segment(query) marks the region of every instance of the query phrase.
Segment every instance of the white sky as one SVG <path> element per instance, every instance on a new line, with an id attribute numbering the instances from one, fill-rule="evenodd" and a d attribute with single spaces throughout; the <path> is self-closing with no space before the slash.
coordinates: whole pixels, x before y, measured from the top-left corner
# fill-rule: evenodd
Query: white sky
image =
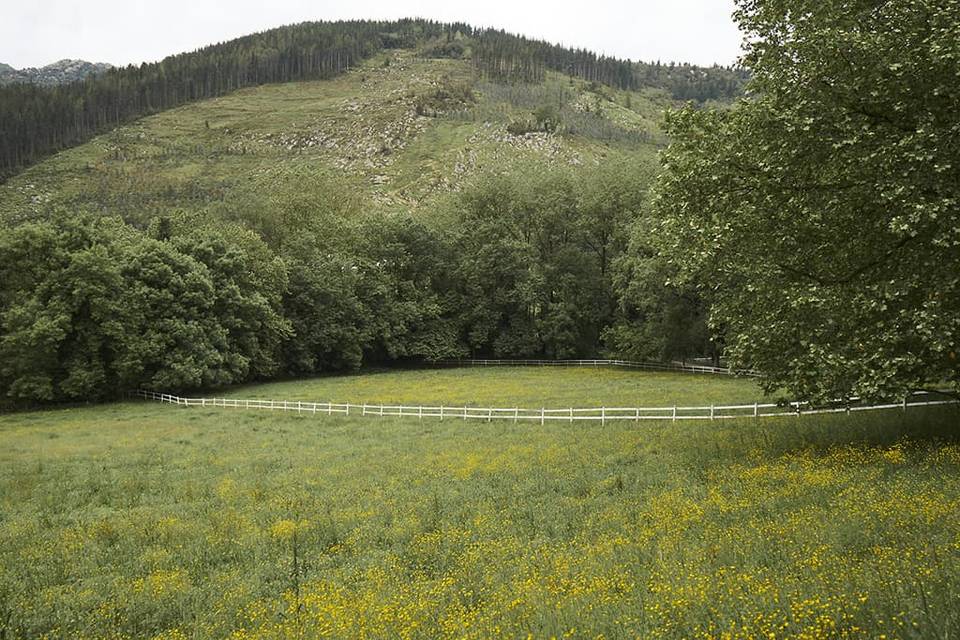
<path id="1" fill-rule="evenodd" d="M 734 0 L 597 0 L 585 2 L 502 0 L 284 0 L 263 1 L 251 0 L 0 0 L 0 61 L 16 67 L 41 66 L 63 58 L 76 58 L 119 65 L 159 60 L 166 56 L 277 26 L 309 20 L 416 17 L 502 28 L 508 31 L 633 60 L 732 64 L 740 53 L 740 35 L 731 18 Z"/>

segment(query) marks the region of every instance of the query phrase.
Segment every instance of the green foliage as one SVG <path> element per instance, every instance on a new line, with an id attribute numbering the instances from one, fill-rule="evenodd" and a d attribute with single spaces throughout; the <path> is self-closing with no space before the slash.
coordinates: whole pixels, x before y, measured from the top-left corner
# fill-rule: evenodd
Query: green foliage
<path id="1" fill-rule="evenodd" d="M 123 387 L 102 388 L 100 393 L 115 395 L 140 385 L 157 389 L 182 389 L 240 381 L 232 375 L 240 365 L 227 350 L 227 329 L 219 325 L 214 314 L 214 300 L 217 293 L 207 267 L 192 258 L 179 252 L 168 243 L 147 239 L 132 246 L 124 262 L 125 288 L 117 292 L 135 313 L 126 327 L 124 368 L 129 374 Z"/>
<path id="2" fill-rule="evenodd" d="M 56 300 L 39 299 L 30 307 L 5 302 L 12 318 L 0 333 L 9 342 L 8 376 L 0 378 L 0 395 L 21 402 L 110 397 L 139 385 L 181 391 L 285 376 L 348 371 L 366 365 L 483 354 L 510 356 L 594 356 L 605 346 L 600 335 L 618 318 L 614 261 L 626 245 L 626 230 L 650 179 L 654 146 L 617 135 L 606 145 L 599 129 L 567 135 L 567 127 L 588 117 L 624 133 L 647 135 L 664 98 L 644 95 L 639 112 L 628 112 L 612 101 L 589 115 L 576 110 L 585 88 L 553 75 L 543 86 L 479 84 L 468 63 L 391 52 L 395 64 L 385 71 L 374 61 L 337 79 L 249 90 L 144 119 L 29 169 L 0 188 L 0 208 L 10 229 L 34 219 L 55 236 L 88 215 L 87 226 L 110 225 L 96 239 L 110 263 L 96 273 L 104 278 L 119 269 L 119 284 L 106 285 L 105 309 L 91 322 L 83 310 L 66 313 Z M 561 117 L 560 134 L 516 140 L 500 127 L 519 112 L 527 113 L 539 131 Z M 445 114 L 466 105 L 490 125 L 414 117 L 418 95 Z M 65 348 L 72 338 L 29 334 L 77 325 L 102 345 Z M 487 212 L 472 206 L 503 169 L 515 172 L 503 190 L 493 192 Z M 14 283 L 31 265 L 11 257 L 4 276 Z M 81 249 L 61 246 L 56 252 L 68 263 Z M 497 207 L 509 212 L 509 229 L 499 225 Z M 45 275 L 56 284 L 60 271 Z M 71 377 L 62 371 L 69 356 Z M 375 150 L 390 146 L 389 157 Z"/>
<path id="3" fill-rule="evenodd" d="M 155 240 L 112 219 L 88 220 L 78 219 L 59 223 L 38 223 L 19 226 L 0 239 L 0 271 L 4 285 L 0 299 L 0 387 L 6 396 L 16 401 L 95 400 L 112 397 L 137 386 L 165 389 L 181 389 L 234 383 L 275 374 L 279 369 L 278 350 L 289 330 L 280 308 L 280 298 L 286 287 L 285 272 L 248 235 L 243 243 L 203 233 L 167 241 Z"/>
<path id="4" fill-rule="evenodd" d="M 398 215 L 393 217 L 364 219 L 358 225 L 355 253 L 357 257 L 358 289 L 357 294 L 363 304 L 363 312 L 370 340 L 368 345 L 369 359 L 374 362 L 412 358 L 438 359 L 462 356 L 464 352 L 457 328 L 456 316 L 460 310 L 454 307 L 450 298 L 452 259 L 445 237 L 409 216 Z"/>
<path id="5" fill-rule="evenodd" d="M 543 131 L 550 133 L 554 132 L 560 127 L 562 122 L 560 114 L 557 108 L 553 105 L 548 104 L 539 106 L 532 114 L 538 128 Z"/>
<path id="6" fill-rule="evenodd" d="M 511 119 L 506 128 L 506 129 L 511 135 L 521 136 L 538 131 L 538 128 L 534 120 L 528 116 L 525 116 Z"/>
<path id="7" fill-rule="evenodd" d="M 509 34 L 501 30 L 490 29 L 477 34 L 471 49 L 475 65 L 485 76 L 511 82 L 542 82 L 550 70 L 588 81 L 598 88 L 600 83 L 623 89 L 638 89 L 642 87 L 665 89 L 676 99 L 703 102 L 710 100 L 729 100 L 741 95 L 746 75 L 741 69 L 720 66 L 700 67 L 687 64 L 631 62 L 601 55 L 582 49 L 574 49 Z"/>
<path id="8" fill-rule="evenodd" d="M 614 308 L 609 262 L 622 250 L 624 224 L 642 200 L 645 182 L 642 171 L 606 164 L 575 174 L 567 170 L 544 171 L 542 167 L 514 167 L 508 175 L 483 177 L 464 191 L 457 204 L 462 231 L 457 241 L 459 260 L 458 275 L 463 288 L 467 342 L 475 354 L 526 356 L 540 354 L 561 358 L 595 353 L 602 328 L 609 322 Z"/>
<path id="9" fill-rule="evenodd" d="M 287 275 L 283 262 L 274 256 L 256 236 L 248 232 L 226 237 L 222 230 L 203 229 L 189 235 L 177 238 L 172 245 L 180 252 L 191 257 L 208 269 L 213 290 L 212 309 L 216 316 L 217 324 L 226 331 L 226 344 L 220 347 L 220 354 L 229 369 L 232 381 L 267 377 L 277 374 L 282 366 L 277 357 L 281 342 L 290 335 L 289 323 L 283 316 L 281 300 L 287 288 Z"/>
<path id="10" fill-rule="evenodd" d="M 475 103 L 477 99 L 471 83 L 455 80 L 448 76 L 444 76 L 440 81 L 439 86 L 425 94 L 416 96 L 415 109 L 417 115 L 436 116 L 449 111 L 461 110 Z"/>
<path id="11" fill-rule="evenodd" d="M 723 325 L 735 363 L 764 371 L 768 387 L 783 386 L 807 398 L 900 396 L 915 388 L 948 380 L 960 388 L 960 274 L 960 219 L 958 209 L 960 178 L 956 70 L 960 52 L 960 3 L 742 1 L 736 16 L 748 37 L 753 96 L 728 111 L 686 109 L 669 115 L 668 132 L 674 141 L 665 155 L 654 208 L 663 221 L 664 247 L 689 280 L 701 283 L 713 306 L 715 325 Z"/>
<path id="12" fill-rule="evenodd" d="M 612 352 L 631 359 L 682 360 L 695 356 L 710 355 L 716 360 L 721 352 L 707 328 L 707 306 L 694 287 L 676 284 L 677 268 L 651 246 L 651 230 L 653 226 L 648 218 L 642 216 L 634 225 L 627 249 L 614 263 L 614 289 L 619 294 L 616 321 L 604 332 L 604 340 Z"/>
<path id="13" fill-rule="evenodd" d="M 462 39 L 454 39 L 446 38 L 428 44 L 421 49 L 420 55 L 430 58 L 444 58 L 459 59 L 464 58 L 468 50 L 468 44 Z"/>
<path id="14" fill-rule="evenodd" d="M 101 244 L 113 236 L 107 230 L 71 223 L 59 231 L 50 225 L 25 225 L 0 237 L 0 386 L 10 398 L 18 400 L 51 400 L 64 397 L 75 398 L 100 397 L 103 389 L 122 380 L 123 337 L 130 324 L 130 310 L 117 297 L 125 282 L 115 259 L 121 248 Z"/>
<path id="15" fill-rule="evenodd" d="M 617 318 L 617 261 L 626 246 L 626 226 L 642 205 L 651 170 L 645 162 L 617 160 L 582 169 L 517 161 L 507 173 L 482 172 L 424 218 L 403 213 L 361 212 L 350 190 L 313 173 L 282 175 L 279 180 L 310 182 L 309 190 L 269 189 L 260 185 L 279 181 L 272 175 L 248 186 L 241 206 L 219 209 L 216 215 L 177 212 L 154 219 L 144 232 L 111 217 L 87 218 L 64 213 L 52 221 L 15 226 L 0 246 L 5 288 L 2 299 L 0 391 L 19 402 L 106 398 L 139 386 L 170 391 L 221 386 L 274 377 L 356 369 L 362 365 L 462 357 L 469 355 L 576 357 L 596 356 L 604 332 Z M 637 353 L 634 345 L 606 340 L 619 353 Z M 693 346 L 683 354 L 704 355 Z"/>

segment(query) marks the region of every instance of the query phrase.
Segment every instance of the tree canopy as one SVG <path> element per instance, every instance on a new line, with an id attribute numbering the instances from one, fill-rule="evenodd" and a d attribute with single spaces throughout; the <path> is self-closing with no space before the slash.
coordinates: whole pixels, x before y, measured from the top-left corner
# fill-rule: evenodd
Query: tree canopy
<path id="1" fill-rule="evenodd" d="M 338 181 L 319 182 L 324 198 L 267 192 L 226 216 L 174 212 L 155 218 L 143 229 L 114 216 L 83 216 L 63 211 L 46 220 L 9 227 L 0 238 L 0 395 L 15 403 L 106 399 L 137 386 L 173 392 L 277 377 L 356 369 L 362 365 L 464 357 L 586 357 L 606 353 L 658 359 L 705 354 L 706 347 L 700 301 L 665 286 L 662 265 L 644 272 L 647 262 L 627 258 L 626 249 L 648 235 L 631 229 L 645 204 L 653 168 L 648 161 L 627 161 L 621 157 L 588 167 L 551 166 L 520 161 L 475 176 L 424 215 L 366 212 Z"/>
<path id="2" fill-rule="evenodd" d="M 736 365 L 762 370 L 767 388 L 785 387 L 808 398 L 903 396 L 911 390 L 948 381 L 960 388 L 960 112 L 960 3 L 955 0 L 885 2 L 874 0 L 739 0 L 736 17 L 747 36 L 746 65 L 752 74 L 747 97 L 730 110 L 683 109 L 670 114 L 667 127 L 673 143 L 664 154 L 654 202 L 662 248 L 680 268 L 679 278 L 698 283 L 712 305 L 712 325 L 724 327 L 729 355 Z"/>

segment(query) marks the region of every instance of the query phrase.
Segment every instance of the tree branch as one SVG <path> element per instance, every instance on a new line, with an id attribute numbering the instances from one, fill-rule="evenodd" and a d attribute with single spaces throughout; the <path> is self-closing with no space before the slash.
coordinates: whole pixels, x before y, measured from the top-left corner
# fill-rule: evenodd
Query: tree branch
<path id="1" fill-rule="evenodd" d="M 842 277 L 838 278 L 827 278 L 810 273 L 787 264 L 777 263 L 776 266 L 782 271 L 805 278 L 823 286 L 834 286 L 848 284 L 861 275 L 879 266 L 888 260 L 910 242 L 918 236 L 905 236 L 881 256 L 864 264 Z"/>

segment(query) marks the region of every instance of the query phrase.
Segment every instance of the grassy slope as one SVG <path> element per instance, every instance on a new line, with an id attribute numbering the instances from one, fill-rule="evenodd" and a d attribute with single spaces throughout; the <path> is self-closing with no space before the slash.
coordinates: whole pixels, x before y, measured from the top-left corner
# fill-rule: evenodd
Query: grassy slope
<path id="1" fill-rule="evenodd" d="M 481 95 L 476 105 L 450 104 L 438 117 L 417 116 L 416 97 L 432 93 L 446 81 L 478 87 L 484 86 L 467 61 L 417 59 L 408 53 L 393 52 L 371 60 L 342 77 L 328 81 L 265 86 L 190 105 L 142 119 L 36 165 L 0 186 L 0 218 L 14 221 L 47 214 L 53 210 L 111 212 L 142 222 L 156 213 L 180 209 L 226 215 L 269 206 L 269 198 L 293 193 L 299 198 L 322 197 L 320 176 L 332 177 L 350 186 L 366 207 L 415 209 L 435 195 L 453 190 L 466 177 L 484 168 L 501 168 L 522 157 L 573 165 L 616 154 L 628 154 L 654 160 L 657 144 L 663 140 L 656 127 L 667 98 L 653 91 L 630 94 L 631 108 L 625 108 L 627 93 L 605 89 L 606 98 L 600 99 L 583 84 L 553 75 L 532 92 L 551 96 L 563 88 L 571 99 L 601 110 L 604 120 L 628 131 L 645 131 L 651 135 L 650 142 L 604 142 L 585 135 L 507 135 L 505 125 L 513 118 L 529 112 L 522 100 L 504 100 L 502 95 Z M 452 115 L 469 107 L 470 114 Z"/>
<path id="2" fill-rule="evenodd" d="M 10 637 L 160 638 L 433 637 L 602 637 L 878 638 L 956 637 L 960 630 L 960 448 L 956 438 L 957 411 L 877 414 L 703 424 L 522 425 L 379 419 L 315 418 L 129 403 L 0 417 L 0 621 Z M 587 389 L 573 404 L 593 403 Z M 539 389 L 528 388 L 528 402 L 540 397 Z"/>

